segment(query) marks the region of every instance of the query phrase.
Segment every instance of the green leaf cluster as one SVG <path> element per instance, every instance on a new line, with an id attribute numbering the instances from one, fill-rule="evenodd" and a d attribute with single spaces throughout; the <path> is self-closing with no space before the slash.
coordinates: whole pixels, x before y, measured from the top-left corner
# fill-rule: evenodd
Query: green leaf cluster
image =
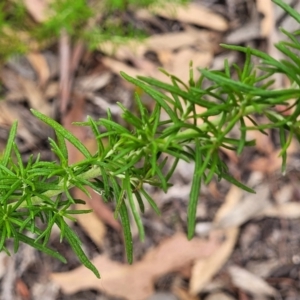
<path id="1" fill-rule="evenodd" d="M 300 88 L 299 31 L 291 33 L 282 29 L 288 40 L 280 42 L 275 46 L 286 56 L 281 60 L 276 60 L 266 53 L 250 48 L 223 45 L 228 49 L 240 51 L 245 54 L 245 62 L 242 67 L 235 65 L 230 66 L 225 60 L 223 71 L 200 69 L 200 77 L 195 79 L 193 67 L 190 63 L 190 76 L 188 84 L 162 70 L 169 77 L 170 83 L 147 77 L 134 78 L 122 72 L 121 76 L 141 89 L 155 101 L 155 108 L 150 112 L 136 94 L 135 100 L 138 111 L 137 115 L 119 104 L 123 112 L 122 116 L 128 125 L 124 127 L 114 121 L 109 111 L 106 118 L 102 118 L 96 121 L 88 117 L 86 122 L 75 123 L 76 125 L 90 127 L 97 142 L 97 152 L 92 153 L 72 134 L 54 120 L 32 109 L 34 115 L 54 129 L 57 139 L 49 139 L 52 150 L 58 158 L 56 162 L 46 162 L 31 158 L 27 164 L 23 164 L 21 155 L 15 142 L 17 123 L 12 127 L 4 154 L 0 164 L 0 211 L 1 215 L 0 226 L 1 233 L 0 250 L 8 252 L 7 241 L 13 239 L 16 252 L 21 241 L 64 261 L 63 257 L 48 246 L 52 227 L 56 224 L 61 230 L 61 238 L 67 240 L 83 264 L 98 276 L 98 272 L 82 250 L 79 238 L 65 221 L 66 218 L 74 220 L 74 215 L 89 212 L 72 210 L 72 204 L 82 201 L 73 197 L 69 190 L 73 187 L 77 187 L 89 196 L 88 186 L 101 195 L 104 199 L 115 203 L 115 216 L 120 219 L 123 227 L 127 259 L 131 263 L 133 259 L 133 246 L 130 225 L 130 215 L 132 215 L 139 231 L 140 240 L 144 239 L 145 234 L 141 216 L 145 209 L 146 201 L 158 215 L 160 210 L 144 186 L 149 185 L 159 188 L 166 192 L 171 185 L 172 176 L 179 161 L 193 162 L 194 168 L 189 201 L 187 219 L 189 239 L 193 237 L 196 219 L 196 209 L 202 185 L 207 184 L 214 178 L 226 180 L 249 192 L 255 192 L 231 176 L 227 166 L 220 155 L 220 149 L 224 148 L 241 153 L 245 147 L 253 146 L 256 141 L 247 139 L 247 130 L 259 130 L 263 135 L 268 128 L 277 129 L 281 145 L 282 171 L 286 169 L 287 150 L 294 136 L 300 142 L 299 118 L 300 108 Z M 284 74 L 291 81 L 291 88 L 272 90 L 273 76 L 278 73 Z M 69 164 L 66 140 L 83 153 L 84 159 L 76 164 Z M 290 8 L 281 0 L 273 0 L 299 22 L 300 14 Z M 284 106 L 293 113 L 286 114 L 276 109 L 277 105 Z M 254 119 L 254 115 L 263 116 L 265 121 L 259 125 Z M 240 134 L 237 138 L 231 134 L 234 128 L 239 128 Z M 257 66 L 252 63 L 253 56 L 262 62 Z M 33 239 L 26 236 L 29 232 L 33 234 Z M 253 126 L 247 126 L 247 118 Z M 198 112 L 198 106 L 205 109 Z"/>

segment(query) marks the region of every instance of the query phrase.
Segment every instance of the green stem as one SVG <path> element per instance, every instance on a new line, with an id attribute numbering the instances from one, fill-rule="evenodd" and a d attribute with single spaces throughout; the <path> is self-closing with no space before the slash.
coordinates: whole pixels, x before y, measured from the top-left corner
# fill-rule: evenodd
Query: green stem
<path id="1" fill-rule="evenodd" d="M 99 167 L 93 166 L 92 168 L 81 175 L 82 179 L 88 180 L 101 176 L 101 172 Z M 43 195 L 49 198 L 55 197 L 56 196 L 64 192 L 64 183 L 62 179 L 58 184 L 58 188 L 60 189 L 53 190 L 49 190 L 43 193 Z M 43 201 L 40 197 L 36 196 L 35 196 L 31 198 L 33 206 L 34 205 L 38 205 L 43 203 Z M 19 208 L 23 208 L 27 206 L 27 204 L 28 203 L 24 202 L 19 206 Z M 75 186 L 74 185 L 70 183 L 68 185 L 68 189 L 70 189 Z M 9 204 L 12 206 L 14 203 Z"/>

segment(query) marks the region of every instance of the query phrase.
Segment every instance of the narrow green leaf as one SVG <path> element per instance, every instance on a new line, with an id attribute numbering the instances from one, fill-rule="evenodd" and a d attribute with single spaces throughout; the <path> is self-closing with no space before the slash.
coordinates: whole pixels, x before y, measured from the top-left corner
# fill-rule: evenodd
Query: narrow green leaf
<path id="1" fill-rule="evenodd" d="M 87 148 L 70 132 L 57 122 L 49 117 L 33 109 L 31 109 L 32 114 L 42 121 L 53 128 L 55 131 L 66 139 L 72 144 L 87 158 L 91 158 L 91 155 Z"/>
<path id="2" fill-rule="evenodd" d="M 218 159 L 219 161 L 218 151 L 216 150 L 212 152 L 211 157 L 211 162 L 210 169 L 208 173 L 206 178 L 205 183 L 207 185 L 209 184 L 213 177 L 216 172 L 216 170 L 218 167 Z"/>
<path id="3" fill-rule="evenodd" d="M 280 152 L 282 159 L 282 173 L 285 174 L 286 170 L 287 157 L 286 146 L 287 142 L 286 140 L 286 136 L 285 129 L 282 127 L 280 127 L 279 132 L 281 148 L 282 148 L 281 153 Z"/>
<path id="4" fill-rule="evenodd" d="M 161 185 L 160 186 L 165 193 L 167 193 L 168 188 L 168 184 L 160 168 L 158 166 L 156 169 L 156 173 L 158 177 L 160 180 Z"/>
<path id="5" fill-rule="evenodd" d="M 15 142 L 13 142 L 13 146 L 14 152 L 16 156 L 18 163 L 18 168 L 21 176 L 24 178 L 25 172 L 25 170 L 21 156 L 21 155 L 17 146 Z"/>
<path id="6" fill-rule="evenodd" d="M 154 137 L 157 131 L 157 129 L 159 125 L 160 121 L 160 117 L 161 113 L 160 105 L 156 102 L 150 118 L 149 119 L 149 123 L 152 124 L 152 136 Z"/>
<path id="7" fill-rule="evenodd" d="M 57 251 L 53 250 L 50 248 L 38 243 L 34 243 L 36 242 L 31 238 L 19 233 L 17 233 L 18 239 L 22 242 L 27 244 L 34 248 L 47 254 L 59 260 L 64 263 L 67 263 L 66 259 L 60 254 Z"/>
<path id="8" fill-rule="evenodd" d="M 193 67 L 193 63 L 194 62 L 190 61 L 189 66 L 189 85 L 193 87 L 195 86 L 194 76 Z"/>
<path id="9" fill-rule="evenodd" d="M 135 191 L 134 194 L 135 195 L 141 211 L 141 213 L 144 213 L 145 211 L 145 207 L 141 196 L 139 191 Z"/>
<path id="10" fill-rule="evenodd" d="M 0 246 L 0 251 L 1 251 L 5 248 L 5 244 L 7 238 L 8 240 L 6 228 L 5 226 L 1 226 L 1 231 Z M 10 255 L 9 253 L 8 255 Z"/>
<path id="11" fill-rule="evenodd" d="M 104 146 L 101 139 L 98 138 L 99 135 L 100 137 L 100 132 L 96 123 L 89 115 L 88 117 L 88 121 L 94 135 L 96 139 L 99 156 L 103 154 L 104 150 Z"/>
<path id="12" fill-rule="evenodd" d="M 215 105 L 214 104 L 199 97 L 195 97 L 192 93 L 186 92 L 181 89 L 180 88 L 163 82 L 153 78 L 144 77 L 142 76 L 137 77 L 144 82 L 148 83 L 149 84 L 165 90 L 173 94 L 176 94 L 184 99 L 200 105 L 206 108 L 210 108 Z M 136 84 L 133 82 L 132 82 L 132 83 Z M 174 121 L 172 118 L 171 119 Z"/>
<path id="13" fill-rule="evenodd" d="M 64 221 L 62 217 L 61 219 L 62 220 L 54 222 L 60 227 L 61 231 L 63 226 L 63 234 L 64 236 L 79 259 L 79 260 L 85 267 L 89 269 L 94 273 L 97 278 L 100 278 L 100 275 L 97 269 L 92 263 L 89 259 L 84 252 L 81 247 L 80 241 L 77 235 L 71 229 L 65 221 Z"/>
<path id="14" fill-rule="evenodd" d="M 143 123 L 141 119 L 131 112 L 126 108 L 123 105 L 119 104 L 119 106 L 123 109 L 123 113 L 122 116 L 124 120 L 133 126 L 137 129 L 143 130 Z"/>
<path id="15" fill-rule="evenodd" d="M 223 178 L 229 182 L 246 191 L 250 193 L 251 193 L 255 194 L 256 192 L 252 189 L 246 186 L 234 178 L 229 175 L 225 173 L 222 173 L 221 176 Z"/>
<path id="16" fill-rule="evenodd" d="M 126 252 L 127 260 L 129 264 L 132 264 L 133 260 L 133 244 L 131 230 L 130 225 L 130 221 L 127 208 L 125 202 L 124 204 L 124 200 L 120 206 L 119 213 L 119 214 L 122 225 L 123 232 L 124 236 L 125 248 Z"/>
<path id="17" fill-rule="evenodd" d="M 59 147 L 54 140 L 49 137 L 48 140 L 49 140 L 52 152 L 58 157 L 61 162 L 61 164 L 65 167 L 67 167 L 68 163 L 67 159 L 62 151 L 65 151 Z M 58 134 L 57 135 L 58 137 Z"/>
<path id="18" fill-rule="evenodd" d="M 105 119 L 101 119 L 96 123 L 105 126 L 107 128 L 113 129 L 119 134 L 123 133 L 127 133 L 130 134 L 130 131 L 125 128 L 117 123 L 113 121 Z"/>
<path id="19" fill-rule="evenodd" d="M 299 23 L 300 23 L 300 14 L 294 9 L 285 2 L 281 0 L 272 0 L 275 4 L 279 6 L 284 10 Z"/>
<path id="20" fill-rule="evenodd" d="M 168 182 L 171 177 L 173 174 L 178 164 L 179 160 L 179 158 L 175 158 L 175 160 L 172 165 L 172 166 L 165 177 L 166 181 Z"/>
<path id="21" fill-rule="evenodd" d="M 161 107 L 163 107 L 166 112 L 173 121 L 174 122 L 176 122 L 177 118 L 170 106 L 167 103 L 165 99 L 168 97 L 165 95 L 155 90 L 149 86 L 143 83 L 139 80 L 132 77 L 128 75 L 123 72 L 121 72 L 121 76 L 128 81 L 134 84 L 142 89 L 148 94 L 155 100 L 159 103 Z"/>
<path id="22" fill-rule="evenodd" d="M 240 155 L 242 152 L 245 146 L 246 138 L 246 126 L 245 122 L 243 118 L 240 118 L 240 133 L 241 131 L 240 142 L 237 150 L 237 154 Z"/>
<path id="23" fill-rule="evenodd" d="M 49 211 L 48 214 L 48 223 L 46 228 L 42 234 L 41 234 L 35 239 L 35 243 L 37 243 L 37 242 L 45 237 L 43 244 L 45 246 L 48 241 L 49 238 L 53 227 L 55 223 L 57 215 L 51 211 Z"/>
<path id="24" fill-rule="evenodd" d="M 200 143 L 198 139 L 196 139 L 195 142 L 195 164 L 192 183 L 190 195 L 189 199 L 188 210 L 187 222 L 188 224 L 188 239 L 190 240 L 194 236 L 196 219 L 196 214 L 199 195 L 200 194 L 201 182 L 202 174 L 198 172 L 201 167 L 202 161 L 202 157 L 200 147 Z"/>
<path id="25" fill-rule="evenodd" d="M 13 143 L 15 139 L 17 130 L 18 122 L 16 121 L 12 124 L 6 145 L 6 147 L 3 155 L 2 160 L 1 162 L 3 166 L 7 166 L 9 160 L 11 156 L 12 146 L 13 148 Z"/>
<path id="26" fill-rule="evenodd" d="M 121 167 L 117 170 L 113 172 L 113 175 L 117 175 L 122 173 L 124 172 L 133 166 L 138 162 L 139 162 L 144 155 L 143 151 L 142 153 L 141 151 L 139 154 L 134 156 L 130 158 L 129 162 Z"/>
<path id="27" fill-rule="evenodd" d="M 130 180 L 130 178 L 127 172 L 126 172 L 124 180 L 124 187 L 126 188 L 126 192 L 130 207 L 131 211 L 137 226 L 139 232 L 139 236 L 141 241 L 144 241 L 145 236 L 144 227 L 140 216 L 138 210 L 137 212 L 136 206 L 134 202 L 132 190 Z"/>
<path id="28" fill-rule="evenodd" d="M 120 191 L 121 189 L 117 181 L 114 176 L 109 176 L 112 187 L 112 188 L 114 195 L 114 199 L 116 199 L 116 203 L 117 202 L 120 196 Z M 117 214 L 118 216 L 118 213 Z"/>
<path id="29" fill-rule="evenodd" d="M 67 215 L 68 214 L 87 214 L 93 212 L 93 210 L 91 209 L 87 210 L 67 210 L 65 211 Z"/>
<path id="30" fill-rule="evenodd" d="M 150 160 L 152 168 L 151 170 L 151 174 L 153 177 L 156 172 L 157 167 L 158 169 L 157 164 L 157 153 L 158 147 L 156 142 L 154 141 L 152 141 L 150 148 L 151 149 L 151 153 Z"/>
<path id="31" fill-rule="evenodd" d="M 135 102 L 136 102 L 139 109 L 139 110 L 141 117 L 142 123 L 144 124 L 146 120 L 146 109 L 141 100 L 138 94 L 136 92 L 135 95 Z"/>
<path id="32" fill-rule="evenodd" d="M 251 54 L 250 49 L 251 48 L 247 47 L 246 54 L 246 59 L 244 63 L 242 75 L 241 73 L 241 81 L 245 82 L 246 79 L 249 78 L 251 69 L 250 65 L 251 63 Z"/>
<path id="33" fill-rule="evenodd" d="M 141 194 L 145 197 L 148 202 L 157 215 L 160 216 L 161 214 L 161 213 L 157 205 L 154 201 L 149 195 L 142 187 L 140 190 Z"/>
<path id="34" fill-rule="evenodd" d="M 65 161 L 68 162 L 68 153 L 67 146 L 65 140 L 65 138 L 58 132 L 56 132 L 57 139 L 58 145 L 63 156 Z"/>
<path id="35" fill-rule="evenodd" d="M 286 95 L 290 95 L 291 98 L 296 97 L 297 93 L 297 89 L 292 89 L 270 90 L 265 90 L 258 88 L 256 88 L 228 79 L 226 84 L 232 88 L 234 87 L 238 90 L 245 92 L 252 93 L 256 95 L 273 97 L 272 96 L 285 94 Z M 264 52 L 251 48 L 249 50 L 253 55 L 263 59 L 263 63 L 269 66 L 274 66 L 275 68 L 272 73 L 281 72 L 292 78 L 296 82 L 300 85 L 300 81 L 296 74 L 291 74 L 290 69 L 280 62 L 275 59 L 271 56 Z M 246 53 L 248 48 L 240 46 L 220 44 L 223 48 L 239 51 Z M 205 71 L 207 78 L 211 79 L 220 84 L 219 78 L 212 79 L 211 75 L 208 75 L 209 71 Z M 225 82 L 223 80 L 223 85 Z"/>
<path id="36" fill-rule="evenodd" d="M 100 169 L 103 182 L 104 192 L 105 194 L 105 198 L 109 196 L 110 192 L 109 176 L 108 175 L 106 171 L 103 167 L 100 166 Z"/>
<path id="37" fill-rule="evenodd" d="M 120 210 L 124 202 L 125 192 L 124 187 L 123 189 L 123 185 L 122 188 L 120 190 L 118 198 L 116 199 L 117 205 L 115 209 L 114 215 L 117 220 L 118 213 L 119 215 L 119 210 Z M 124 182 L 123 180 L 123 184 L 124 186 Z M 113 178 L 112 176 L 111 178 Z"/>

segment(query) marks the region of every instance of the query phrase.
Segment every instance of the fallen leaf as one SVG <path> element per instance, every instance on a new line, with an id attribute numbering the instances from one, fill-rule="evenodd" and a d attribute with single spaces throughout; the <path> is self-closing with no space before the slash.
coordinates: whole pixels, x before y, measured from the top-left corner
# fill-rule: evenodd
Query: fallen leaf
<path id="1" fill-rule="evenodd" d="M 270 217 L 286 218 L 291 219 L 295 219 L 300 218 L 300 203 L 294 202 L 288 202 L 290 203 L 286 203 L 278 205 L 274 205 L 271 207 L 266 208 L 262 213 L 263 216 Z"/>
<path id="2" fill-rule="evenodd" d="M 247 24 L 241 27 L 239 27 L 228 34 L 225 39 L 225 43 L 232 44 L 240 44 L 248 41 L 254 39 L 259 38 L 261 34 L 260 31 L 260 25 L 258 17 Z"/>
<path id="3" fill-rule="evenodd" d="M 260 12 L 263 16 L 262 20 L 260 21 L 261 25 L 261 36 L 264 37 L 268 37 L 271 33 L 274 27 L 274 9 L 273 4 L 271 0 L 257 0 L 256 3 L 258 12 Z"/>
<path id="4" fill-rule="evenodd" d="M 27 125 L 26 127 L 22 114 L 24 114 L 24 110 L 16 110 L 14 105 L 9 105 L 11 104 L 7 101 L 1 101 L 0 104 L 0 123 L 3 128 L 5 128 L 9 129 L 13 123 L 14 121 L 18 120 L 18 136 L 23 139 L 26 143 L 26 144 L 31 146 L 32 147 L 35 145 L 37 140 L 35 135 L 32 134 L 32 125 L 30 129 Z M 5 144 L 3 148 L 1 143 L 0 145 L 1 149 L 5 149 Z M 43 125 L 39 128 L 46 129 Z"/>
<path id="5" fill-rule="evenodd" d="M 198 294 L 209 282 L 225 263 L 227 261 L 233 250 L 238 236 L 239 230 L 236 226 L 225 230 L 220 230 L 218 235 L 224 236 L 225 240 L 215 252 L 206 259 L 201 259 L 196 261 L 192 269 L 192 275 L 190 279 L 190 293 L 194 295 Z M 236 186 L 232 186 L 226 197 L 226 200 L 217 213 L 215 217 L 214 223 L 218 223 L 223 217 L 225 215 L 232 210 L 239 201 L 242 195 L 242 191 L 238 188 Z"/>
<path id="6" fill-rule="evenodd" d="M 147 300 L 178 300 L 178 298 L 173 294 L 169 292 L 155 292 L 155 293 L 146 299 Z"/>
<path id="7" fill-rule="evenodd" d="M 19 81 L 23 89 L 24 96 L 27 98 L 30 106 L 31 107 L 37 110 L 46 115 L 50 116 L 52 115 L 53 107 L 46 101 L 45 96 L 42 90 L 36 83 L 36 82 L 26 79 L 22 77 L 19 77 Z"/>
<path id="8" fill-rule="evenodd" d="M 31 15 L 35 21 L 39 22 L 43 22 L 47 20 L 47 15 L 46 13 L 49 8 L 49 5 L 50 1 L 48 0 L 24 0 L 24 4 Z"/>
<path id="9" fill-rule="evenodd" d="M 192 295 L 186 290 L 180 287 L 177 286 L 173 288 L 172 291 L 178 298 L 178 299 L 183 300 L 199 300 L 199 297 L 197 296 Z"/>
<path id="10" fill-rule="evenodd" d="M 116 60 L 108 57 L 104 57 L 101 62 L 113 72 L 116 74 L 119 74 L 121 69 L 124 73 L 125 73 L 133 77 L 142 76 L 149 76 L 149 74 L 144 74 L 146 73 L 141 70 L 137 70 L 136 68 L 128 66 L 126 63 L 119 61 Z"/>
<path id="11" fill-rule="evenodd" d="M 78 77 L 75 81 L 75 85 L 74 83 L 75 88 L 81 91 L 86 92 L 93 92 L 97 90 L 99 90 L 105 86 L 111 81 L 112 75 L 112 74 L 108 72 L 104 72 L 100 74 L 95 74 L 86 76 Z"/>
<path id="12" fill-rule="evenodd" d="M 208 67 L 211 63 L 213 58 L 212 53 L 207 51 L 205 52 L 200 52 L 189 48 L 185 48 L 175 54 L 172 59 L 170 65 L 165 66 L 169 73 L 179 78 L 184 82 L 187 83 L 189 79 L 189 69 L 188 67 L 191 60 L 195 69 L 199 67 L 200 68 L 204 68 Z M 200 76 L 200 72 L 194 72 L 194 80 L 197 81 Z"/>
<path id="13" fill-rule="evenodd" d="M 249 194 L 242 200 L 235 205 L 232 210 L 222 216 L 218 220 L 215 224 L 216 228 L 228 228 L 241 225 L 252 218 L 258 216 L 261 212 L 263 210 L 267 207 L 271 205 L 271 203 L 269 200 L 269 189 L 267 185 L 263 185 L 255 189 L 257 194 Z"/>
<path id="14" fill-rule="evenodd" d="M 212 255 L 205 259 L 201 259 L 196 261 L 192 269 L 192 273 L 190 281 L 190 294 L 194 295 L 198 294 L 206 285 L 213 277 L 223 266 L 226 262 L 231 254 L 233 250 L 238 236 L 239 230 L 238 228 L 230 228 L 219 233 L 225 237 L 225 241 L 222 244 Z"/>
<path id="15" fill-rule="evenodd" d="M 197 25 L 203 27 L 223 32 L 229 29 L 228 23 L 226 19 L 220 15 L 217 14 L 205 7 L 195 3 L 191 3 L 187 5 L 175 8 L 175 11 L 157 8 L 155 9 L 155 13 L 166 18 L 175 19 L 180 22 L 189 23 Z"/>
<path id="16" fill-rule="evenodd" d="M 194 35 L 186 32 L 176 32 L 174 33 L 168 33 L 164 34 L 154 35 L 150 37 L 146 40 L 146 44 L 147 48 L 153 50 L 153 51 L 170 50 L 174 50 L 178 48 L 187 46 L 194 45 L 195 41 L 196 40 Z"/>
<path id="17" fill-rule="evenodd" d="M 12 61 L 11 60 L 8 64 L 10 68 L 2 68 L 0 72 L 0 76 L 1 82 L 10 92 L 13 92 L 18 94 L 21 95 L 21 99 L 24 99 L 23 90 L 23 89 L 19 81 L 18 77 L 20 73 L 17 67 L 14 67 L 19 64 Z M 29 72 L 29 76 L 27 77 L 32 77 L 34 80 L 34 71 L 30 70 Z M 24 67 L 23 70 L 25 71 L 27 68 Z"/>
<path id="18" fill-rule="evenodd" d="M 248 262 L 246 266 L 246 269 L 257 276 L 264 278 L 268 277 L 275 269 L 279 268 L 281 264 L 279 260 L 278 259 L 274 257 L 275 258 L 264 260 L 257 260 L 259 261 L 253 260 Z"/>
<path id="19" fill-rule="evenodd" d="M 233 297 L 229 295 L 224 293 L 225 292 L 216 292 L 218 293 L 214 293 L 209 295 L 204 299 L 209 300 L 235 300 L 235 298 L 233 298 Z"/>
<path id="20" fill-rule="evenodd" d="M 245 269 L 233 265 L 228 268 L 228 271 L 232 279 L 234 285 L 239 288 L 255 296 L 259 296 L 263 295 L 270 296 L 276 296 L 277 294 L 276 290 L 261 278 L 253 274 Z"/>
<path id="21" fill-rule="evenodd" d="M 31 297 L 29 289 L 25 282 L 21 279 L 19 277 L 16 281 L 15 285 L 16 293 L 22 300 L 27 300 L 31 299 Z"/>
<path id="22" fill-rule="evenodd" d="M 39 81 L 40 86 L 44 87 L 46 84 L 50 77 L 50 70 L 46 59 L 43 54 L 39 53 L 29 53 L 27 56 L 28 61 L 29 61 L 34 69 L 38 75 Z"/>
<path id="23" fill-rule="evenodd" d="M 164 241 L 158 246 L 147 253 L 141 261 L 137 262 L 131 266 L 110 260 L 106 255 L 100 255 L 93 260 L 93 264 L 100 270 L 101 278 L 99 281 L 89 270 L 82 266 L 70 272 L 58 273 L 51 274 L 51 279 L 62 288 L 63 293 L 68 294 L 72 294 L 85 289 L 93 289 L 101 291 L 107 294 L 131 300 L 139 300 L 147 298 L 153 293 L 155 280 L 165 274 L 176 271 L 190 263 L 196 259 L 207 257 L 218 248 L 219 244 L 215 236 L 208 240 L 203 240 L 198 238 L 188 241 L 184 234 L 179 233 Z"/>

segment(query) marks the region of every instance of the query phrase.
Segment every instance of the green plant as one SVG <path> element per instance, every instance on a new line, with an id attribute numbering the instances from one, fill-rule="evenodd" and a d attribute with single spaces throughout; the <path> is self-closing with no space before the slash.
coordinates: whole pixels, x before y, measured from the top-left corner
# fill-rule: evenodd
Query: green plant
<path id="1" fill-rule="evenodd" d="M 57 40 L 63 29 L 69 35 L 72 40 L 85 40 L 90 49 L 95 49 L 103 42 L 108 41 L 119 44 L 145 37 L 145 33 L 135 28 L 127 22 L 122 17 L 126 10 L 133 10 L 141 7 L 148 8 L 154 8 L 160 6 L 165 6 L 172 3 L 172 7 L 176 4 L 184 4 L 189 0 L 178 0 L 174 1 L 166 0 L 104 0 L 54 0 L 50 2 L 49 7 L 45 7 L 45 12 L 38 22 L 34 21 L 28 13 L 23 0 L 16 0 L 12 1 L 5 1 L 0 4 L 0 32 L 1 36 L 0 45 L 0 62 L 5 61 L 12 56 L 18 54 L 24 54 L 30 50 L 34 50 L 45 47 L 45 45 Z"/>
<path id="2" fill-rule="evenodd" d="M 230 176 L 226 165 L 219 155 L 220 147 L 228 148 L 240 154 L 246 146 L 252 146 L 256 142 L 246 140 L 246 131 L 251 130 L 259 130 L 263 135 L 266 128 L 277 128 L 280 136 L 283 173 L 286 165 L 287 149 L 293 137 L 300 141 L 299 116 L 300 110 L 300 59 L 297 53 L 300 49 L 298 38 L 300 31 L 290 33 L 282 30 L 289 40 L 280 42 L 276 46 L 287 58 L 283 60 L 277 60 L 265 53 L 254 49 L 235 46 L 224 46 L 225 48 L 245 52 L 246 60 L 242 68 L 234 64 L 231 68 L 225 60 L 224 71 L 199 70 L 201 75 L 198 80 L 194 80 L 192 65 L 190 65 L 190 79 L 188 85 L 164 71 L 171 80 L 170 84 L 152 78 L 140 77 L 136 79 L 122 73 L 123 78 L 137 86 L 154 99 L 156 104 L 153 111 L 148 111 L 137 95 L 135 99 L 140 115 L 135 115 L 120 104 L 124 120 L 130 124 L 130 130 L 113 121 L 109 111 L 106 119 L 93 120 L 89 117 L 87 122 L 75 123 L 80 126 L 89 126 L 94 133 L 98 148 L 96 153 L 92 153 L 74 136 L 54 120 L 34 110 L 31 111 L 36 117 L 53 128 L 56 134 L 56 141 L 49 139 L 52 150 L 59 159 L 54 162 L 40 161 L 39 157 L 31 158 L 25 166 L 15 141 L 17 122 L 12 126 L 5 151 L 0 166 L 1 189 L 0 194 L 0 228 L 1 232 L 0 249 L 9 253 L 6 244 L 12 238 L 14 242 L 14 251 L 18 250 L 19 242 L 24 242 L 65 262 L 61 255 L 47 246 L 53 225 L 56 224 L 61 229 L 61 238 L 67 240 L 82 263 L 99 277 L 99 273 L 82 251 L 79 238 L 66 222 L 65 218 L 75 220 L 74 215 L 88 212 L 71 209 L 72 204 L 83 201 L 73 198 L 69 190 L 75 186 L 88 194 L 87 185 L 103 196 L 106 201 L 115 201 L 115 216 L 120 218 L 124 230 L 125 244 L 128 262 L 132 263 L 133 249 L 128 212 L 130 209 L 139 230 L 140 240 L 144 239 L 144 230 L 139 211 L 144 212 L 144 201 L 148 201 L 155 211 L 160 214 L 158 207 L 144 188 L 144 184 L 155 186 L 167 192 L 173 174 L 179 160 L 195 162 L 188 209 L 188 239 L 192 238 L 194 234 L 196 208 L 202 183 L 207 184 L 215 177 L 226 180 L 249 192 L 255 191 Z M 284 73 L 291 82 L 291 88 L 272 90 L 272 76 L 277 73 Z M 75 146 L 84 156 L 83 161 L 69 165 L 66 140 Z M 272 0 L 285 10 L 300 23 L 300 14 L 288 6 L 281 0 Z M 283 114 L 273 107 L 278 104 L 285 105 L 287 109 L 294 109 L 290 115 Z M 252 117 L 253 114 L 263 115 L 269 121 L 263 124 L 257 124 Z M 236 125 L 240 130 L 240 138 L 230 138 L 230 132 Z M 262 63 L 255 67 L 251 62 L 252 56 L 260 58 Z M 207 109 L 204 113 L 196 114 L 196 104 Z M 254 124 L 250 127 L 245 126 L 245 117 Z M 32 232 L 35 237 L 30 239 L 25 233 Z M 165 121 L 161 120 L 161 113 L 168 115 Z M 102 143 L 102 138 L 108 138 L 108 143 Z M 237 74 L 238 79 L 232 79 L 233 74 Z M 140 207 L 135 207 L 135 197 Z M 166 168 L 170 160 L 171 167 Z M 209 80 L 209 85 L 203 83 Z M 44 226 L 39 226 L 41 220 Z"/>

